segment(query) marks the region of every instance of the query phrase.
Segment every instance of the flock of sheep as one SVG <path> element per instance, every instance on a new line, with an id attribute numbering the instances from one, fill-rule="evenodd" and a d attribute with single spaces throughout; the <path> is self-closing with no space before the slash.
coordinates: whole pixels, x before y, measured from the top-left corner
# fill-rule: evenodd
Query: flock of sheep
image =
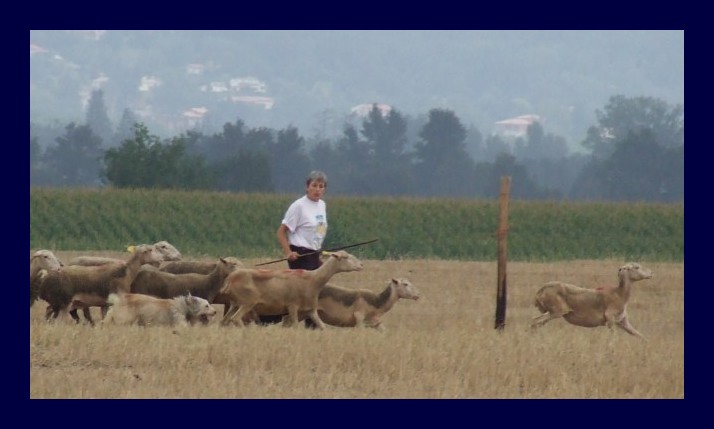
<path id="1" fill-rule="evenodd" d="M 381 317 L 401 298 L 418 300 L 419 292 L 407 278 L 392 278 L 381 294 L 365 289 L 351 289 L 327 284 L 331 277 L 337 273 L 362 270 L 363 264 L 356 257 L 344 251 L 329 253 L 320 268 L 314 271 L 298 270 L 268 270 L 247 268 L 237 259 L 230 257 L 220 258 L 215 262 L 183 261 L 180 252 L 168 242 L 162 241 L 151 245 L 130 246 L 131 256 L 128 261 L 88 256 L 75 258 L 65 265 L 50 250 L 38 250 L 30 258 L 30 275 L 31 307 L 38 298 L 47 302 L 46 319 L 53 320 L 68 314 L 77 322 L 81 321 L 77 311 L 82 310 L 85 319 L 94 326 L 89 307 L 101 307 L 103 323 L 185 326 L 196 323 L 207 323 L 217 312 L 211 304 L 224 304 L 223 325 L 235 324 L 239 326 L 258 321 L 259 316 L 283 316 L 283 326 L 298 326 L 299 322 L 309 317 L 319 329 L 324 329 L 325 324 L 344 327 L 367 326 L 382 330 Z"/>
<path id="2" fill-rule="evenodd" d="M 391 279 L 386 288 L 378 294 L 366 289 L 352 289 L 327 284 L 331 277 L 337 273 L 363 270 L 362 262 L 344 250 L 328 254 L 321 267 L 316 270 L 270 270 L 246 268 L 239 260 L 231 257 L 221 258 L 217 262 L 183 261 L 180 252 L 168 242 L 163 241 L 150 245 L 140 245 L 129 249 L 132 253 L 128 261 L 87 256 L 73 259 L 66 266 L 50 250 L 38 250 L 30 258 L 30 304 L 41 298 L 47 302 L 46 319 L 51 321 L 68 313 L 76 322 L 81 322 L 77 311 L 82 310 L 85 319 L 93 325 L 89 307 L 100 306 L 104 323 L 185 326 L 196 323 L 207 323 L 217 312 L 211 304 L 224 304 L 224 314 L 221 325 L 243 325 L 258 322 L 258 316 L 283 316 L 283 326 L 298 326 L 300 321 L 310 317 L 317 328 L 324 329 L 326 324 L 342 327 L 372 327 L 382 331 L 381 317 L 401 298 L 418 300 L 419 292 L 406 278 Z M 535 305 L 542 314 L 534 318 L 531 327 L 535 328 L 559 317 L 574 325 L 587 327 L 604 326 L 612 328 L 616 326 L 633 335 L 643 337 L 628 321 L 627 306 L 634 281 L 652 278 L 652 272 L 636 263 L 628 263 L 618 268 L 618 287 L 589 289 L 557 281 L 545 283 L 535 294 Z"/>

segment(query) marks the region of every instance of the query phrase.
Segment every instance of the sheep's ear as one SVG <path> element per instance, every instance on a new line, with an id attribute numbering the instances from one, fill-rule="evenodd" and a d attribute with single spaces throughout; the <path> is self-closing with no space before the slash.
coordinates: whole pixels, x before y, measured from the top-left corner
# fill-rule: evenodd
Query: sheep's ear
<path id="1" fill-rule="evenodd" d="M 396 286 L 399 282 L 397 279 L 393 278 L 391 280 L 392 284 L 393 282 Z"/>
<path id="2" fill-rule="evenodd" d="M 136 246 L 132 245 L 131 245 L 127 247 L 127 251 L 130 253 L 134 253 L 136 249 Z"/>
<path id="3" fill-rule="evenodd" d="M 219 258 L 222 263 L 226 264 L 228 263 L 225 259 L 221 257 L 222 258 Z"/>

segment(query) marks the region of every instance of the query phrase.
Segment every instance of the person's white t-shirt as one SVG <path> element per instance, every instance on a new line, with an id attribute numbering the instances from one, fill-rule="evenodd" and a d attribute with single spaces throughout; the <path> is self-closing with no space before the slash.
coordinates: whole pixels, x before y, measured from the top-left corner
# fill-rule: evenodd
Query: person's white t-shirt
<path id="1" fill-rule="evenodd" d="M 311 200 L 305 195 L 292 203 L 287 210 L 282 222 L 288 229 L 288 240 L 290 244 L 315 250 L 321 249 L 323 241 L 326 235 L 327 229 L 326 205 L 324 201 L 320 200 L 316 202 Z"/>

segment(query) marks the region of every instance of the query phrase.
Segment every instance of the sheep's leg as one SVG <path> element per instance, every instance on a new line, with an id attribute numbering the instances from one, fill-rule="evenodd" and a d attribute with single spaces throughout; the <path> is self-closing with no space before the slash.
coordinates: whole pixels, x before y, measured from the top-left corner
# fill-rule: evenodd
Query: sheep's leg
<path id="1" fill-rule="evenodd" d="M 100 323 L 101 326 L 108 325 L 106 324 L 114 323 L 114 311 L 112 307 L 107 313 Z"/>
<path id="2" fill-rule="evenodd" d="M 77 324 L 81 323 L 81 320 L 78 315 L 78 308 L 77 310 L 76 308 L 69 311 L 69 314 L 72 318 Z"/>
<path id="3" fill-rule="evenodd" d="M 285 327 L 289 327 L 290 325 L 290 318 L 289 313 L 288 315 L 284 315 L 282 318 L 282 326 Z"/>
<path id="4" fill-rule="evenodd" d="M 106 306 L 101 306 L 100 308 L 101 310 L 101 314 L 103 320 L 106 316 L 108 311 L 108 307 Z"/>
<path id="5" fill-rule="evenodd" d="M 225 317 L 231 309 L 232 308 L 230 303 L 227 303 L 225 304 L 224 305 L 223 315 L 225 319 Z"/>
<path id="6" fill-rule="evenodd" d="M 243 321 L 243 317 L 252 310 L 252 309 L 254 305 L 248 305 L 242 304 L 237 310 L 235 314 L 232 318 L 239 327 L 245 327 L 245 325 Z"/>
<path id="7" fill-rule="evenodd" d="M 296 305 L 292 305 L 288 306 L 288 313 L 290 321 L 290 324 L 287 326 L 298 327 L 299 320 L 298 315 L 298 306 Z"/>
<path id="8" fill-rule="evenodd" d="M 325 326 L 324 322 L 320 319 L 317 309 L 315 308 L 309 312 L 309 316 L 317 326 L 319 329 L 324 330 Z"/>
<path id="9" fill-rule="evenodd" d="M 89 322 L 91 326 L 95 326 L 95 324 L 93 320 L 91 315 L 90 308 L 88 307 L 83 307 L 82 311 L 83 311 L 84 318 Z"/>
<path id="10" fill-rule="evenodd" d="M 48 304 L 45 313 L 45 317 L 46 321 L 48 321 L 52 318 L 56 318 L 57 316 L 57 312 L 56 312 L 51 304 Z"/>
<path id="11" fill-rule="evenodd" d="M 384 332 L 385 331 L 385 327 L 380 318 L 377 316 L 378 317 L 374 317 L 365 325 L 375 329 L 380 332 Z"/>
<path id="12" fill-rule="evenodd" d="M 614 326 L 617 324 L 619 327 L 619 324 L 622 319 L 626 319 L 626 315 L 619 315 L 613 314 L 610 312 L 606 311 L 604 315 L 605 323 L 605 324 L 610 331 L 610 332 L 614 332 Z"/>
<path id="13" fill-rule="evenodd" d="M 228 312 L 224 313 L 224 316 L 221 322 L 222 325 L 228 325 L 234 317 L 235 315 L 238 311 L 240 307 L 236 305 L 230 305 L 230 308 Z"/>
<path id="14" fill-rule="evenodd" d="M 53 309 L 54 315 L 53 321 L 56 322 L 64 322 L 67 318 L 70 313 L 69 314 L 68 308 L 64 308 L 56 307 Z"/>
<path id="15" fill-rule="evenodd" d="M 622 319 L 616 322 L 617 326 L 624 330 L 630 334 L 644 339 L 644 336 L 631 325 L 628 320 L 627 316 L 624 316 Z"/>
<path id="16" fill-rule="evenodd" d="M 531 324 L 531 329 L 534 329 L 543 325 L 551 320 L 556 319 L 562 317 L 562 315 L 558 314 L 551 314 L 550 312 L 546 312 L 539 316 L 534 317 Z"/>
<path id="17" fill-rule="evenodd" d="M 353 315 L 355 319 L 355 327 L 358 328 L 363 328 L 365 325 L 364 321 L 365 317 L 365 316 L 362 312 L 358 311 L 355 311 Z"/>

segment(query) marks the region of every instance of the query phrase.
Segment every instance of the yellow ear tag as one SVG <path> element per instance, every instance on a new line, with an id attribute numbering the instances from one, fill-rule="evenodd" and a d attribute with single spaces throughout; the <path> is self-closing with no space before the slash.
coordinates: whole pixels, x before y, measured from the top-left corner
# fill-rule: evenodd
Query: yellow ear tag
<path id="1" fill-rule="evenodd" d="M 334 254 L 333 252 L 326 251 L 322 251 L 322 256 L 330 256 Z"/>
<path id="2" fill-rule="evenodd" d="M 131 245 L 127 247 L 127 251 L 131 253 L 134 253 L 136 249 L 137 248 L 133 245 Z"/>

